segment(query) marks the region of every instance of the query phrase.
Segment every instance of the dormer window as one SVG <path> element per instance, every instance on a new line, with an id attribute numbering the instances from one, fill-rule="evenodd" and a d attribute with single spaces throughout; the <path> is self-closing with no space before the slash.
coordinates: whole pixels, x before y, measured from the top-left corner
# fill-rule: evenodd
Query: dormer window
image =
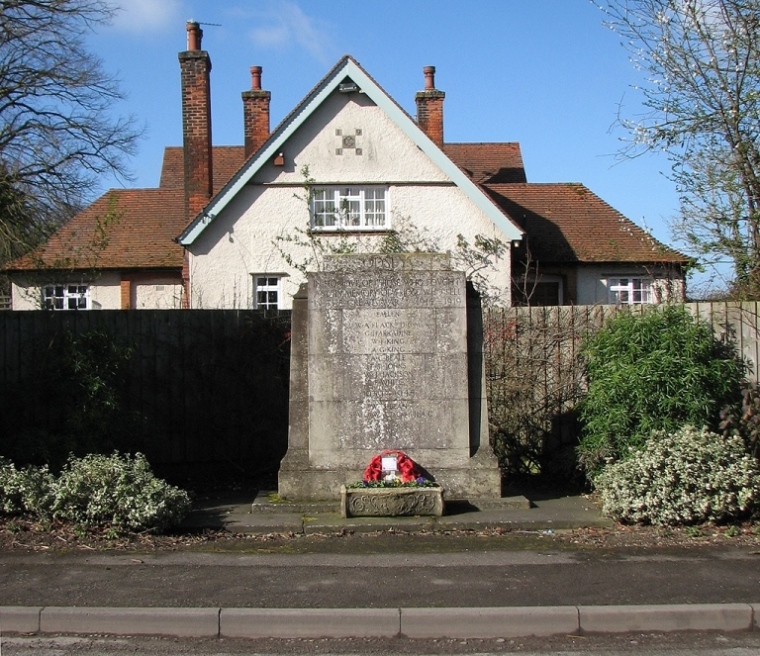
<path id="1" fill-rule="evenodd" d="M 385 187 L 334 186 L 336 187 L 319 187 L 312 189 L 311 204 L 312 228 L 325 231 L 336 230 L 386 230 L 390 227 L 387 206 L 387 191 Z"/>

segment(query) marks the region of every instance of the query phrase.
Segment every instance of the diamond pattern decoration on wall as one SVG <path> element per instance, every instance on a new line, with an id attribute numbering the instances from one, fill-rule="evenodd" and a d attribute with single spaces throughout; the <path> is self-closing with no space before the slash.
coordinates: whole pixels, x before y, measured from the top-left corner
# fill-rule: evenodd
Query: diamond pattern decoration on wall
<path id="1" fill-rule="evenodd" d="M 344 150 L 353 150 L 355 155 L 360 156 L 362 155 L 362 149 L 358 144 L 358 139 L 362 134 L 362 128 L 356 128 L 353 132 L 344 134 L 343 130 L 339 129 L 335 129 L 335 134 L 339 139 L 339 147 L 335 149 L 335 154 L 339 156 L 344 154 Z"/>

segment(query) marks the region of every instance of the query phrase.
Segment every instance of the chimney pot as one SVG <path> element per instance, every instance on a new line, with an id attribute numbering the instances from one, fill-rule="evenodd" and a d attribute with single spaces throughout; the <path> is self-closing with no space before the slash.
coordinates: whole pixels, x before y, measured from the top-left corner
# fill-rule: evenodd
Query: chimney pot
<path id="1" fill-rule="evenodd" d="M 199 23 L 195 21 L 187 21 L 186 25 L 187 33 L 187 51 L 196 51 L 201 50 L 201 44 L 203 33 Z"/>
<path id="2" fill-rule="evenodd" d="M 252 78 L 252 90 L 261 90 L 261 82 L 262 66 L 251 66 L 250 71 Z"/>
<path id="3" fill-rule="evenodd" d="M 425 83 L 424 90 L 430 90 L 435 89 L 435 74 L 436 70 L 435 66 L 424 66 L 423 71 L 425 78 Z"/>

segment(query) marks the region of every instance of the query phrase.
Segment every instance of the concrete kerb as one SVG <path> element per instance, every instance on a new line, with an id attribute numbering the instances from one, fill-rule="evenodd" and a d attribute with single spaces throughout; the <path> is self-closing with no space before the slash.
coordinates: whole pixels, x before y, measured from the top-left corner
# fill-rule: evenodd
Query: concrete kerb
<path id="1" fill-rule="evenodd" d="M 165 635 L 181 637 L 218 637 L 220 608 L 129 608 L 45 607 L 40 614 L 40 633 L 71 634 L 152 635 Z"/>
<path id="2" fill-rule="evenodd" d="M 594 633 L 709 631 L 734 632 L 760 630 L 760 604 L 726 604 L 526 607 L 330 609 L 160 608 L 18 607 L 0 607 L 0 633 L 151 635 L 184 637 L 287 638 L 405 637 L 412 638 L 489 638 Z"/>
<path id="3" fill-rule="evenodd" d="M 620 633 L 636 631 L 672 632 L 685 631 L 752 631 L 756 624 L 755 608 L 749 604 L 677 604 L 669 605 L 613 606 L 579 606 L 579 625 L 582 632 L 589 633 Z"/>
<path id="4" fill-rule="evenodd" d="M 579 632 L 578 608 L 571 606 L 564 607 L 450 608 L 443 609 L 427 608 L 401 609 L 401 634 L 409 638 L 431 639 L 436 638 L 462 638 L 479 639 L 524 636 L 547 636 L 559 634 L 574 634 Z"/>
<path id="5" fill-rule="evenodd" d="M 399 635 L 400 625 L 400 610 L 391 608 L 367 609 L 223 609 L 220 616 L 220 636 L 228 638 L 392 638 Z"/>
<path id="6" fill-rule="evenodd" d="M 0 607 L 0 631 L 18 633 L 36 633 L 40 632 L 40 614 L 43 609 L 40 607 Z"/>

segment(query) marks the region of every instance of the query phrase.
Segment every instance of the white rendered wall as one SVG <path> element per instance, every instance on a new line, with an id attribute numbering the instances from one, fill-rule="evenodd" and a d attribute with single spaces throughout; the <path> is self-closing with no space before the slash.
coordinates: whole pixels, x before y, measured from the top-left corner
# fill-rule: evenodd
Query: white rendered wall
<path id="1" fill-rule="evenodd" d="M 118 273 L 105 273 L 97 276 L 97 282 L 91 282 L 84 278 L 73 275 L 66 278 L 57 277 L 46 283 L 34 282 L 20 278 L 14 281 L 12 285 L 12 304 L 13 310 L 41 310 L 41 288 L 47 284 L 88 284 L 90 288 L 90 297 L 91 309 L 121 309 L 120 277 Z"/>
<path id="2" fill-rule="evenodd" d="M 157 278 L 156 280 L 147 281 L 143 281 L 135 285 L 134 292 L 135 301 L 134 306 L 135 309 L 181 309 L 182 288 L 181 284 L 176 284 L 176 278 L 168 279 Z"/>
<path id="3" fill-rule="evenodd" d="M 684 281 L 675 277 L 669 277 L 665 272 L 644 268 L 640 266 L 619 264 L 620 265 L 584 265 L 578 268 L 577 304 L 582 305 L 608 304 L 609 295 L 606 280 L 611 277 L 643 277 L 653 279 L 653 292 L 663 301 L 672 300 L 678 302 L 683 301 L 685 289 Z"/>
<path id="4" fill-rule="evenodd" d="M 253 306 L 253 274 L 284 275 L 282 308 L 291 308 L 291 298 L 305 278 L 297 267 L 288 263 L 279 250 L 286 250 L 296 265 L 313 256 L 310 246 L 296 243 L 309 241 L 302 232 L 310 225 L 303 170 L 306 166 L 315 184 L 379 184 L 388 186 L 387 209 L 390 215 L 390 228 L 402 231 L 402 237 L 415 236 L 412 240 L 424 250 L 455 251 L 459 233 L 472 245 L 477 234 L 507 242 L 507 253 L 489 282 L 495 287 L 508 291 L 510 286 L 509 245 L 506 238 L 491 221 L 383 112 L 362 95 L 335 93 L 283 147 L 284 167 L 265 166 L 257 174 L 253 184 L 245 189 L 216 217 L 190 249 L 191 301 L 192 308 L 248 308 Z M 380 233 L 352 233 L 350 238 L 360 243 L 359 252 L 373 251 Z M 345 135 L 353 136 L 360 155 L 353 149 L 344 149 L 341 155 L 335 154 Z M 322 240 L 339 240 L 342 235 L 326 234 Z"/>
<path id="5" fill-rule="evenodd" d="M 152 280 L 143 280 L 135 286 L 134 294 L 135 302 L 134 309 L 179 309 L 181 305 L 182 286 L 176 283 L 176 279 L 159 276 Z M 115 272 L 99 275 L 96 282 L 90 282 L 85 278 L 78 277 L 58 278 L 47 284 L 89 284 L 91 309 L 96 310 L 102 309 L 115 310 L 121 309 L 121 275 Z M 12 309 L 17 310 L 41 310 L 41 285 L 24 279 L 16 279 L 12 285 Z"/>

